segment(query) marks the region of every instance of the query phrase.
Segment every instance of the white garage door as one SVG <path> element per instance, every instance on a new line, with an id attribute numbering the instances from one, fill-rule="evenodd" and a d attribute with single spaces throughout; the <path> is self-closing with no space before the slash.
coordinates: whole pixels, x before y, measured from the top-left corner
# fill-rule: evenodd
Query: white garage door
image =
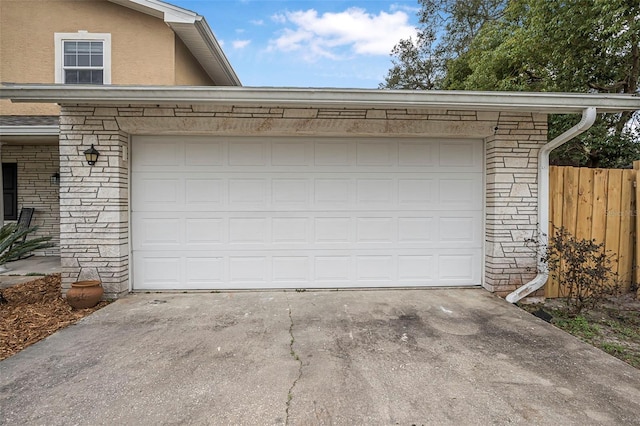
<path id="1" fill-rule="evenodd" d="M 483 146 L 481 141 L 467 140 L 320 138 L 245 138 L 158 136 L 135 137 L 132 143 L 132 208 L 133 288 L 138 289 L 216 289 L 378 287 L 449 285 L 479 285 L 481 280 L 483 176 Z"/>

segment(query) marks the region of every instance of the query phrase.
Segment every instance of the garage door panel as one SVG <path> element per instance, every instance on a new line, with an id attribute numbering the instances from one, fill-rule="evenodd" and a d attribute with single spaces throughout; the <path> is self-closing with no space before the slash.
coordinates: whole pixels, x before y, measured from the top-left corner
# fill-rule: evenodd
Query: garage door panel
<path id="1" fill-rule="evenodd" d="M 276 167 L 280 166 L 293 167 L 298 167 L 307 168 L 312 165 L 313 156 L 312 155 L 312 148 L 310 142 L 290 141 L 274 141 L 272 145 L 272 149 L 271 153 L 272 157 L 271 161 L 271 165 Z"/>
<path id="2" fill-rule="evenodd" d="M 135 289 L 280 288 L 387 287 L 400 286 L 480 284 L 482 241 L 482 143 L 477 141 L 440 141 L 417 139 L 379 139 L 150 137 L 136 138 L 132 144 L 132 212 L 133 284 Z M 162 146 L 158 153 L 154 151 L 157 143 Z"/>
<path id="3" fill-rule="evenodd" d="M 272 281 L 281 283 L 285 282 L 289 282 L 295 285 L 299 285 L 304 282 L 309 282 L 311 278 L 311 258 L 308 256 L 273 256 L 272 261 L 272 268 L 273 274 Z"/>
<path id="4" fill-rule="evenodd" d="M 439 166 L 446 169 L 456 168 L 462 168 L 468 171 L 472 170 L 478 172 L 482 170 L 478 167 L 483 164 L 478 157 L 482 155 L 482 150 L 477 148 L 482 146 L 473 141 L 455 141 L 457 142 L 439 143 Z"/>
<path id="5" fill-rule="evenodd" d="M 441 210 L 471 210 L 477 208 L 482 196 L 482 181 L 472 177 L 457 177 L 455 178 L 444 178 L 439 180 L 439 191 L 438 204 Z"/>
<path id="6" fill-rule="evenodd" d="M 263 166 L 267 165 L 267 144 L 264 144 L 262 140 L 256 139 L 257 140 L 245 141 L 236 141 L 228 145 L 228 162 L 229 166 Z"/>
<path id="7" fill-rule="evenodd" d="M 227 280 L 230 286 L 236 285 L 240 288 L 245 285 L 258 286 L 265 286 L 270 280 L 270 274 L 268 273 L 269 257 L 264 255 L 256 254 L 257 255 L 235 253 L 229 256 L 228 260 L 229 264 L 229 275 Z"/>
<path id="8" fill-rule="evenodd" d="M 314 145 L 314 165 L 320 168 L 340 166 L 339 170 L 343 170 L 343 167 L 351 165 L 353 156 L 351 154 L 353 144 L 346 140 L 325 140 L 321 141 L 316 141 Z"/>
<path id="9" fill-rule="evenodd" d="M 418 140 L 413 140 L 409 141 L 403 141 L 399 142 L 398 155 L 398 165 L 405 168 L 410 167 L 414 167 L 423 170 L 426 168 L 432 168 L 437 165 L 437 154 L 438 144 L 428 144 Z"/>
<path id="10" fill-rule="evenodd" d="M 298 178 L 274 178 L 271 182 L 272 187 L 271 202 L 271 207 L 275 209 L 306 208 L 310 207 L 311 193 L 310 189 L 312 184 L 311 180 Z"/>
<path id="11" fill-rule="evenodd" d="M 473 281 L 474 277 L 476 274 L 476 258 L 471 254 L 461 254 L 441 254 L 438 259 L 439 263 L 439 276 L 443 281 L 456 283 L 457 282 L 466 282 Z"/>
<path id="12" fill-rule="evenodd" d="M 352 187 L 352 179 L 344 178 L 316 178 L 314 181 L 314 208 L 323 209 L 344 209 L 351 208 L 352 204 L 352 195 L 354 191 Z"/>
<path id="13" fill-rule="evenodd" d="M 229 239 L 229 244 L 233 246 L 241 244 L 254 244 L 265 245 L 269 243 L 269 219 L 262 217 L 258 218 L 238 217 L 230 217 L 228 221 Z"/>
<path id="14" fill-rule="evenodd" d="M 192 246 L 205 246 L 218 245 L 226 242 L 224 235 L 227 228 L 223 218 L 213 218 L 208 217 L 204 218 L 184 218 L 185 228 L 185 240 L 186 248 L 188 249 Z"/>
<path id="15" fill-rule="evenodd" d="M 160 140 L 153 137 L 136 137 L 136 155 L 138 156 L 136 165 L 139 170 L 150 171 L 155 171 L 161 168 L 168 170 L 174 169 L 175 170 L 183 168 L 184 154 L 184 145 L 180 143 L 175 143 L 174 139 L 164 139 Z"/>
<path id="16" fill-rule="evenodd" d="M 230 213 L 180 212 L 132 213 L 132 223 L 137 235 L 134 241 L 134 250 L 162 250 L 219 249 L 221 244 L 230 245 L 232 249 L 244 248 L 249 249 L 273 247 L 279 249 L 304 249 L 325 248 L 334 245 L 339 248 L 356 250 L 370 248 L 411 248 L 420 249 L 481 247 L 481 212 L 432 212 L 429 216 L 421 212 L 377 212 L 359 211 L 355 212 L 315 212 L 302 217 L 299 212 L 254 212 Z"/>
<path id="17" fill-rule="evenodd" d="M 308 217 L 274 217 L 272 220 L 272 243 L 275 245 L 281 245 L 294 244 L 298 246 L 301 244 L 306 244 L 310 239 L 312 224 L 312 218 Z"/>
<path id="18" fill-rule="evenodd" d="M 196 288 L 207 288 L 212 284 L 218 286 L 225 281 L 225 263 L 222 257 L 215 258 L 202 256 L 203 257 L 198 257 L 196 255 L 184 259 L 185 267 L 185 281 L 187 284 Z"/>
<path id="19" fill-rule="evenodd" d="M 383 243 L 392 244 L 398 240 L 396 232 L 397 227 L 395 218 L 391 217 L 360 217 L 355 220 L 356 226 L 356 243 Z"/>
<path id="20" fill-rule="evenodd" d="M 398 186 L 398 205 L 404 209 L 411 208 L 421 210 L 433 209 L 437 207 L 437 179 L 417 178 L 410 177 L 399 179 Z"/>
<path id="21" fill-rule="evenodd" d="M 381 140 L 383 141 L 358 141 L 356 144 L 356 166 L 375 167 L 393 167 L 397 161 L 397 148 L 395 143 L 391 143 Z"/>
<path id="22" fill-rule="evenodd" d="M 267 178 L 258 179 L 244 178 L 231 178 L 228 182 L 229 193 L 228 204 L 228 209 L 233 210 L 243 208 L 265 209 L 267 207 L 268 191 L 269 187 Z"/>
<path id="23" fill-rule="evenodd" d="M 220 167 L 224 164 L 223 159 L 224 147 L 222 142 L 207 140 L 202 141 L 186 142 L 185 145 L 185 166 L 197 168 L 198 167 Z"/>
<path id="24" fill-rule="evenodd" d="M 356 207 L 360 209 L 365 208 L 371 208 L 376 207 L 388 209 L 390 205 L 396 205 L 395 195 L 394 180 L 392 179 L 381 179 L 370 178 L 366 179 L 356 179 Z"/>
<path id="25" fill-rule="evenodd" d="M 225 205 L 225 180 L 218 178 L 185 178 L 185 205 L 188 209 L 192 204 L 204 204 L 206 209 L 215 208 L 219 208 Z"/>
<path id="26" fill-rule="evenodd" d="M 391 282 L 395 280 L 394 256 L 385 254 L 377 254 L 375 255 L 361 255 L 355 257 L 356 263 L 356 280 L 364 283 L 381 282 Z"/>
<path id="27" fill-rule="evenodd" d="M 410 283 L 415 283 L 419 282 L 426 283 L 433 283 L 437 272 L 434 263 L 434 256 L 424 255 L 405 255 L 398 258 L 398 282 L 405 284 Z"/>
<path id="28" fill-rule="evenodd" d="M 156 256 L 146 253 L 139 253 L 133 252 L 133 274 L 134 282 L 138 284 L 137 288 L 144 289 L 152 289 L 157 290 L 182 288 L 184 284 L 182 258 L 174 256 L 169 256 L 161 254 Z"/>
<path id="29" fill-rule="evenodd" d="M 196 289 L 220 288 L 229 289 L 256 288 L 305 288 L 366 287 L 385 287 L 427 285 L 479 285 L 480 279 L 477 260 L 480 254 L 476 251 L 462 253 L 458 250 L 423 250 L 419 252 L 403 250 L 396 254 L 390 255 L 384 252 L 368 250 L 356 255 L 351 251 L 317 250 L 310 252 L 279 250 L 269 252 L 244 250 L 232 251 L 209 251 L 206 256 L 200 251 L 185 251 L 178 257 L 166 253 L 148 254 L 134 253 L 134 278 L 138 284 L 137 289 L 158 290 L 175 288 Z"/>
<path id="30" fill-rule="evenodd" d="M 380 173 L 341 174 L 331 173 L 329 178 L 326 174 L 306 174 L 302 177 L 292 173 L 263 173 L 260 178 L 238 177 L 222 173 L 186 172 L 182 174 L 174 173 L 133 173 L 132 191 L 137 194 L 132 203 L 132 211 L 234 211 L 297 210 L 301 211 L 316 210 L 387 210 L 391 208 L 406 210 L 478 210 L 482 197 L 482 180 L 472 174 L 442 174 L 437 176 L 430 173 L 406 173 L 399 177 L 382 178 Z"/>
<path id="31" fill-rule="evenodd" d="M 137 234 L 135 249 L 157 249 L 161 250 L 170 249 L 181 249 L 183 241 L 183 228 L 181 219 L 173 217 L 155 217 L 142 220 L 136 220 L 132 221 Z"/>

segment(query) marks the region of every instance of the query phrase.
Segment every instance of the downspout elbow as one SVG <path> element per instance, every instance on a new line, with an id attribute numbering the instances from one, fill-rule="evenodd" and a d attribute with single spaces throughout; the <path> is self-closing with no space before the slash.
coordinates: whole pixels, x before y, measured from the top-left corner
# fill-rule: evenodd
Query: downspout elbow
<path id="1" fill-rule="evenodd" d="M 584 109 L 580 122 L 546 144 L 539 150 L 538 167 L 538 236 L 546 235 L 549 222 L 549 176 L 548 172 L 549 164 L 549 155 L 552 150 L 560 146 L 589 129 L 594 123 L 597 116 L 597 110 L 594 106 Z M 542 260 L 546 253 L 546 244 L 540 241 L 540 251 L 537 263 L 537 267 L 538 273 L 535 278 L 507 295 L 506 300 L 511 303 L 515 303 L 544 286 L 549 276 L 548 265 Z"/>

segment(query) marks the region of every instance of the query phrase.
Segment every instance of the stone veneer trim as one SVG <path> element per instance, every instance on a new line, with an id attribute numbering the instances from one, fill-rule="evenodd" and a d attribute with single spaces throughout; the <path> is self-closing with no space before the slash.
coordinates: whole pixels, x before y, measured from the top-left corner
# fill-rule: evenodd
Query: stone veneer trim
<path id="1" fill-rule="evenodd" d="M 61 228 L 61 257 L 63 268 L 63 287 L 68 288 L 71 282 L 79 278 L 98 278 L 102 280 L 108 297 L 117 297 L 129 291 L 129 142 L 132 135 L 164 135 L 303 136 L 460 137 L 484 139 L 486 151 L 485 170 L 485 247 L 484 286 L 491 291 L 507 293 L 535 276 L 535 253 L 527 251 L 525 240 L 535 233 L 537 213 L 537 156 L 539 148 L 546 142 L 547 124 L 545 114 L 534 113 L 392 108 L 301 108 L 221 105 L 117 105 L 108 107 L 63 105 L 60 118 Z M 102 154 L 95 167 L 86 166 L 82 153 L 92 142 Z"/>

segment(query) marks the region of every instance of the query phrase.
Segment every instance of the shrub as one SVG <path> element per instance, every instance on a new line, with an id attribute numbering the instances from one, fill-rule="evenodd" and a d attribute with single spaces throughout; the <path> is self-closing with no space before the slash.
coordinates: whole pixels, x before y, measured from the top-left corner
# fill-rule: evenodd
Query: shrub
<path id="1" fill-rule="evenodd" d="M 604 243 L 598 243 L 594 240 L 578 239 L 563 227 L 555 230 L 555 234 L 550 239 L 543 260 L 547 263 L 550 275 L 556 279 L 559 285 L 560 296 L 564 298 L 570 313 L 577 316 L 581 311 L 592 309 L 605 300 L 608 296 L 616 293 L 620 288 L 617 273 L 612 270 L 611 254 L 606 252 L 604 248 Z"/>

